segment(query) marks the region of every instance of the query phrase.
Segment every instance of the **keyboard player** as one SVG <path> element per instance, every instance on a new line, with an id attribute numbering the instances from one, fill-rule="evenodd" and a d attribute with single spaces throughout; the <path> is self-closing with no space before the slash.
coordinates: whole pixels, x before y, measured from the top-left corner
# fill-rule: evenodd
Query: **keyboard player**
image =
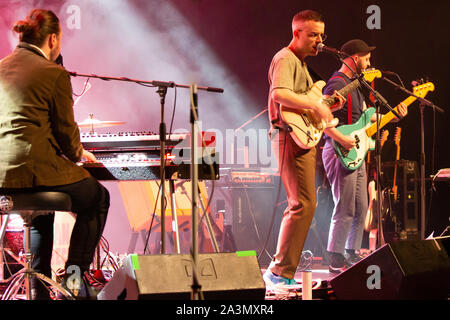
<path id="1" fill-rule="evenodd" d="M 75 164 L 83 157 L 88 161 L 96 161 L 94 154 L 84 150 L 80 140 L 79 128 L 74 120 L 72 90 L 69 73 L 63 67 L 54 62 L 60 55 L 62 39 L 61 25 L 57 16 L 50 10 L 33 9 L 25 19 L 16 22 L 13 29 L 19 36 L 20 41 L 12 53 L 0 61 L 0 187 L 2 192 L 45 191 L 57 191 L 67 193 L 72 199 L 72 212 L 77 214 L 71 237 L 63 285 L 67 287 L 67 279 L 73 279 L 70 270 L 78 269 L 80 275 L 87 271 L 92 261 L 105 224 L 109 208 L 109 192 L 84 169 Z M 34 258 L 32 266 L 34 270 L 51 278 L 51 259 L 53 243 L 53 227 L 54 215 L 42 215 L 35 218 L 32 223 L 30 244 Z M 32 299 L 50 299 L 49 291 L 35 278 L 32 282 Z M 89 284 L 81 278 L 78 296 L 85 298 L 90 298 Z"/>

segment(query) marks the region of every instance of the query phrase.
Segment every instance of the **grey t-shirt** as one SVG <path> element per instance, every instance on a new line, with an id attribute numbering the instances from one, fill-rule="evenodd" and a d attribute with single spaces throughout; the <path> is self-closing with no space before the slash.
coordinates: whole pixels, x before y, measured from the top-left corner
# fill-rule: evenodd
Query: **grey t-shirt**
<path id="1" fill-rule="evenodd" d="M 278 115 L 279 105 L 271 97 L 272 91 L 277 88 L 287 88 L 298 94 L 306 94 L 312 85 L 313 81 L 308 71 L 306 63 L 301 61 L 287 46 L 278 52 L 273 58 L 269 70 L 268 77 L 270 89 L 268 99 L 269 120 L 273 124 L 279 123 L 280 120 Z"/>

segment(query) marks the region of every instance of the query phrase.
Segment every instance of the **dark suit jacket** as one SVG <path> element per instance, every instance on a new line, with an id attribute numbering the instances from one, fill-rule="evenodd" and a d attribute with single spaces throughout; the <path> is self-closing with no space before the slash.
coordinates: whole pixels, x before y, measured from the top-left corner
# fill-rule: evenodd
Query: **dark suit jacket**
<path id="1" fill-rule="evenodd" d="M 48 60 L 37 50 L 25 43 L 20 43 L 12 53 L 0 61 L 0 188 L 25 188 L 39 186 L 52 186 L 70 184 L 81 180 L 89 176 L 88 172 L 74 163 L 81 159 L 83 149 L 81 144 L 78 126 L 74 120 L 72 90 L 69 74 L 64 68 Z"/>

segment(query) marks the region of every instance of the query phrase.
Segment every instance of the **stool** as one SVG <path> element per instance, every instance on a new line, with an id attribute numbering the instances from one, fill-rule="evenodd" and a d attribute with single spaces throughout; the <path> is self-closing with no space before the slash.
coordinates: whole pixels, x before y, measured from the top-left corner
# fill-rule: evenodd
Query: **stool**
<path id="1" fill-rule="evenodd" d="M 32 220 L 38 216 L 48 214 L 57 211 L 71 211 L 71 199 L 69 195 L 61 192 L 45 192 L 29 192 L 11 193 L 0 195 L 0 213 L 8 215 L 14 213 L 19 214 L 22 218 L 24 222 L 24 269 L 15 274 L 2 296 L 2 300 L 8 300 L 16 296 L 23 283 L 25 284 L 25 292 L 27 300 L 31 300 L 31 285 L 30 280 L 35 277 L 45 282 L 51 286 L 69 299 L 73 299 L 72 294 L 60 285 L 51 279 L 40 273 L 38 273 L 32 269 L 32 262 L 33 258 L 30 247 L 30 231 Z M 0 237 L 1 243 L 3 243 L 4 227 L 2 226 Z"/>

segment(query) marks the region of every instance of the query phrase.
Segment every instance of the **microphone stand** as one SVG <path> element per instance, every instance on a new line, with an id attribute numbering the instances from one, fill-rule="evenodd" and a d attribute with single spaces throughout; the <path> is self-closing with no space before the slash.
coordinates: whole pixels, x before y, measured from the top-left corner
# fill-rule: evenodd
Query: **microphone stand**
<path id="1" fill-rule="evenodd" d="M 157 84 L 158 88 L 157 92 L 160 97 L 160 117 L 161 121 L 159 127 L 160 149 L 160 195 L 161 219 L 160 223 L 161 231 L 161 254 L 165 254 L 165 211 L 166 207 L 165 198 L 165 186 L 166 174 L 165 170 L 166 162 L 165 153 L 166 133 L 166 125 L 164 121 L 165 99 L 167 92 L 167 88 L 174 86 L 173 82 L 170 82 L 165 85 L 161 83 Z"/>
<path id="2" fill-rule="evenodd" d="M 198 147 L 197 125 L 198 117 L 198 102 L 197 87 L 194 83 L 191 87 L 190 92 L 191 101 L 190 106 L 191 140 L 191 145 L 190 153 L 191 163 L 190 170 L 191 182 L 192 204 L 191 212 L 192 216 L 192 246 L 191 251 L 193 266 L 193 278 L 191 296 L 191 300 L 199 300 L 201 293 L 201 286 L 198 279 L 197 269 L 198 263 L 198 205 L 197 201 L 199 200 L 198 183 L 198 171 L 197 160 L 199 155 L 197 147 Z"/>
<path id="3" fill-rule="evenodd" d="M 246 126 L 254 120 L 263 114 L 268 111 L 268 107 L 266 107 L 266 108 L 251 118 L 239 127 L 234 130 L 235 134 L 237 132 Z"/>
<path id="4" fill-rule="evenodd" d="M 117 77 L 101 76 L 93 74 L 82 74 L 74 72 L 67 72 L 74 77 L 82 77 L 95 78 L 107 81 L 112 81 L 110 80 L 119 81 L 132 82 L 141 85 L 151 87 L 158 87 L 157 93 L 160 97 L 160 113 L 161 121 L 159 127 L 160 149 L 160 179 L 161 199 L 160 197 L 161 205 L 161 220 L 160 224 L 161 228 L 161 254 L 165 254 L 165 185 L 165 167 L 166 163 L 165 154 L 166 132 L 166 125 L 164 121 L 165 98 L 167 93 L 167 88 L 179 87 L 184 88 L 192 88 L 189 85 L 177 84 L 173 82 L 155 81 L 150 81 L 134 79 L 123 77 Z M 203 90 L 211 92 L 222 93 L 224 89 L 211 87 L 196 86 L 196 90 Z M 197 145 L 191 145 L 191 149 L 195 147 Z M 197 198 L 193 197 L 193 201 L 197 201 Z M 194 212 L 192 212 L 192 213 L 194 217 Z"/>
<path id="5" fill-rule="evenodd" d="M 425 152 L 424 119 L 424 110 L 425 106 L 431 107 L 435 110 L 439 111 L 440 113 L 444 113 L 444 110 L 435 105 L 431 102 L 426 99 L 417 96 L 413 93 L 405 88 L 390 80 L 383 76 L 382 79 L 404 92 L 410 96 L 414 97 L 419 100 L 420 112 L 421 143 L 420 164 L 420 200 L 421 204 L 420 213 L 421 240 L 425 239 L 425 225 L 426 227 L 425 218 L 425 188 Z"/>
<path id="6" fill-rule="evenodd" d="M 353 73 L 354 77 L 358 79 L 361 86 L 366 87 L 372 94 L 375 98 L 376 102 L 376 123 L 377 123 L 375 151 L 376 159 L 376 173 L 377 196 L 378 202 L 377 211 L 378 223 L 378 227 L 377 248 L 379 248 L 385 244 L 384 234 L 382 220 L 382 210 L 381 206 L 382 202 L 382 196 L 380 180 L 381 166 L 381 158 L 380 135 L 379 119 L 380 111 L 380 104 L 382 104 L 396 116 L 401 119 L 397 112 L 390 106 L 385 98 L 379 93 L 370 86 L 364 78 L 362 74 L 358 75 L 345 61 L 341 54 L 347 55 L 347 57 L 352 57 L 342 52 L 335 54 L 341 62 L 343 64 Z M 356 67 L 356 62 L 352 59 L 355 65 Z"/>

